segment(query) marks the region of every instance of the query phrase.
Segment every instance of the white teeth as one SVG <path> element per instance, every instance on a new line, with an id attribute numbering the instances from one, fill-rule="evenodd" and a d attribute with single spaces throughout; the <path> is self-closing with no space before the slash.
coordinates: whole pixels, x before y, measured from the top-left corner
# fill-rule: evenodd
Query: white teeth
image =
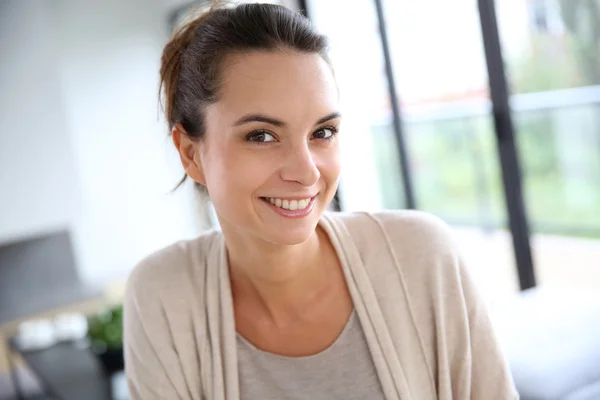
<path id="1" fill-rule="evenodd" d="M 284 200 L 277 198 L 266 198 L 266 200 L 277 207 L 285 209 L 294 211 L 295 210 L 301 210 L 306 208 L 310 204 L 311 198 L 304 199 L 300 200 Z"/>

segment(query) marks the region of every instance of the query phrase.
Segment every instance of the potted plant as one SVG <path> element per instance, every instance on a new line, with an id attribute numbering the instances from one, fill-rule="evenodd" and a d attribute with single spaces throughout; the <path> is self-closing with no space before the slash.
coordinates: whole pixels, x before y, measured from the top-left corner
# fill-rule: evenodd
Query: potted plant
<path id="1" fill-rule="evenodd" d="M 91 350 L 98 358 L 105 372 L 109 374 L 120 371 L 124 369 L 123 346 L 123 308 L 122 304 L 118 304 L 88 318 L 88 335 Z"/>

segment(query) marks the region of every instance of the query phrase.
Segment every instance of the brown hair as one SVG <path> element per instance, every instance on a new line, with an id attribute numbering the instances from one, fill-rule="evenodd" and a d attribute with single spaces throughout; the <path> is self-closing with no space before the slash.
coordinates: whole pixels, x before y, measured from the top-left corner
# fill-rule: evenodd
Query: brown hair
<path id="1" fill-rule="evenodd" d="M 305 53 L 317 53 L 328 62 L 327 47 L 327 38 L 315 31 L 306 17 L 282 6 L 267 4 L 241 4 L 234 7 L 227 7 L 223 2 L 218 2 L 207 11 L 190 19 L 175 31 L 171 39 L 164 48 L 161 61 L 159 99 L 163 101 L 163 107 L 170 131 L 175 124 L 180 123 L 190 137 L 199 140 L 203 138 L 206 126 L 204 112 L 206 106 L 217 101 L 220 87 L 220 74 L 225 56 L 236 53 L 259 50 L 266 51 L 279 51 L 292 50 Z M 186 175 L 179 184 L 185 181 Z"/>

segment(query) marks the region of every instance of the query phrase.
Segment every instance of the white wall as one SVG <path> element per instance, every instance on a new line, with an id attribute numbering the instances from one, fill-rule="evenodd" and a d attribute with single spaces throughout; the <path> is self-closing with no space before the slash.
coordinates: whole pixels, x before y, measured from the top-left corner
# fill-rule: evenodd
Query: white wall
<path id="1" fill-rule="evenodd" d="M 12 0 L 0 3 L 0 104 L 0 243 L 68 226 L 80 207 L 77 177 L 70 136 L 66 128 L 65 111 L 61 96 L 59 68 L 52 39 L 48 34 L 51 22 L 48 17 L 48 2 L 43 0 L 21 1 Z"/>
<path id="2" fill-rule="evenodd" d="M 3 92 L 0 105 L 0 157 L 0 240 L 7 240 L 22 232 L 34 233 L 48 226 L 65 225 L 71 227 L 81 276 L 85 282 L 100 284 L 125 275 L 145 255 L 176 240 L 195 235 L 199 229 L 190 187 L 173 195 L 168 193 L 180 176 L 181 170 L 166 134 L 166 125 L 160 120 L 156 100 L 160 54 L 168 36 L 166 5 L 158 0 L 96 1 L 67 0 L 20 2 L 14 0 L 7 6 L 15 11 L 8 16 L 3 7 L 0 23 L 3 60 L 1 74 Z"/>
<path id="3" fill-rule="evenodd" d="M 74 225 L 83 278 L 88 281 L 102 281 L 126 271 L 146 254 L 171 242 L 195 234 L 192 202 L 185 192 L 169 195 L 168 191 L 179 178 L 180 168 L 176 168 L 176 158 L 169 159 L 164 156 L 172 154 L 172 146 L 166 138 L 166 126 L 158 117 L 157 99 L 158 73 L 161 51 L 168 37 L 167 15 L 158 1 L 136 0 L 124 1 L 114 0 L 100 2 L 68 0 L 55 1 L 53 12 L 62 63 L 62 76 L 67 122 L 74 145 L 83 196 L 83 208 Z"/>

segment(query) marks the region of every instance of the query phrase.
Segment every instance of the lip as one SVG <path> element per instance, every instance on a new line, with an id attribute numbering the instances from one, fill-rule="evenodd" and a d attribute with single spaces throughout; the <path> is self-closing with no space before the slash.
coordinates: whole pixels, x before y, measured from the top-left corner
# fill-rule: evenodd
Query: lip
<path id="1" fill-rule="evenodd" d="M 262 199 L 267 198 L 274 198 L 278 199 L 291 201 L 292 200 L 302 200 L 310 198 L 311 200 L 315 198 L 318 194 L 314 194 L 316 195 L 308 195 L 302 196 L 288 197 L 268 196 L 263 196 L 261 197 Z"/>
<path id="2" fill-rule="evenodd" d="M 307 216 L 313 211 L 315 201 L 317 196 L 313 196 L 310 201 L 308 205 L 304 209 L 298 210 L 287 210 L 276 206 L 267 201 L 265 197 L 261 197 L 260 200 L 274 211 L 280 215 L 284 217 L 293 219 L 298 218 L 302 218 Z M 299 198 L 280 198 L 286 200 L 301 200 L 309 197 L 301 197 Z"/>

